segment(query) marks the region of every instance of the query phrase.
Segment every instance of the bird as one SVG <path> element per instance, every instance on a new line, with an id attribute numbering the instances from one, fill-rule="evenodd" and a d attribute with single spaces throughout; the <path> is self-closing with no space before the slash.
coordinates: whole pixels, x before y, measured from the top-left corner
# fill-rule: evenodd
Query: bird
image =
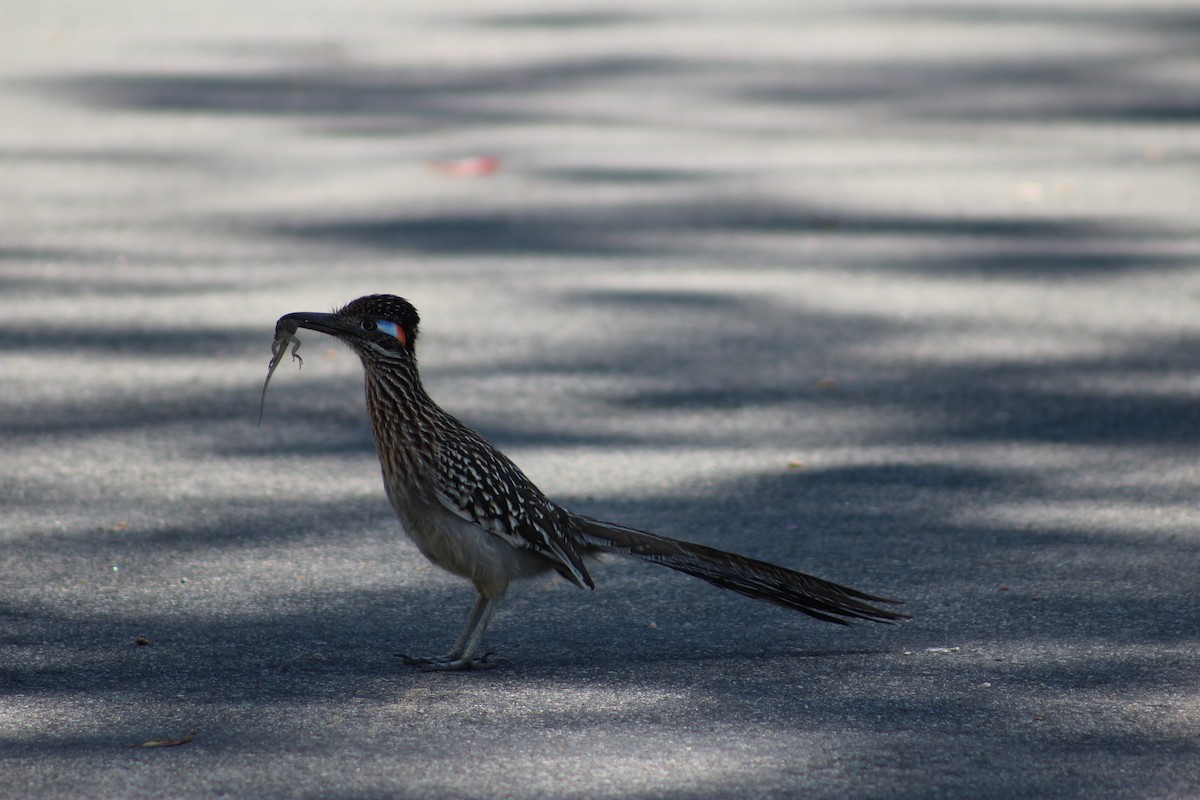
<path id="1" fill-rule="evenodd" d="M 478 596 L 456 641 L 443 657 L 404 656 L 405 663 L 436 671 L 471 670 L 495 665 L 488 652 L 477 658 L 481 642 L 504 594 L 514 581 L 554 572 L 576 587 L 595 588 L 588 563 L 601 555 L 614 554 L 656 564 L 699 578 L 713 585 L 803 613 L 818 620 L 846 625 L 850 619 L 894 624 L 911 616 L 873 604 L 895 605 L 899 602 L 763 561 L 572 512 L 550 500 L 515 463 L 480 434 L 443 409 L 428 394 L 419 375 L 416 354 L 420 316 L 411 302 L 393 294 L 374 294 L 357 298 L 332 312 L 295 312 L 279 317 L 267 382 L 289 343 L 296 358 L 298 328 L 330 335 L 351 348 L 363 366 L 367 409 L 387 497 L 406 534 L 430 562 L 472 583 Z"/>

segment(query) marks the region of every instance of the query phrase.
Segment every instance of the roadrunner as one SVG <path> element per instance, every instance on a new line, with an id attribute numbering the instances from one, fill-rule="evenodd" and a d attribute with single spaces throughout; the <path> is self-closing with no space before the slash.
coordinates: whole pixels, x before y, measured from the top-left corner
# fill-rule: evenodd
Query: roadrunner
<path id="1" fill-rule="evenodd" d="M 441 408 L 429 397 L 420 380 L 415 353 L 420 316 L 408 300 L 390 295 L 370 295 L 355 300 L 333 313 L 297 312 L 279 318 L 268 379 L 290 343 L 294 358 L 299 344 L 295 331 L 302 328 L 330 335 L 352 348 L 364 367 L 367 406 L 387 496 L 408 536 L 430 562 L 471 581 L 479 595 L 455 644 L 443 658 L 405 657 L 406 662 L 435 670 L 456 670 L 489 666 L 492 662 L 474 658 L 486 629 L 511 581 L 554 571 L 576 586 L 594 588 L 587 559 L 607 553 L 637 558 L 691 575 L 725 589 L 799 611 L 820 620 L 842 624 L 849 618 L 891 623 L 909 617 L 870 604 L 897 602 L 765 562 L 570 512 L 550 501 L 513 462 L 481 436 Z"/>

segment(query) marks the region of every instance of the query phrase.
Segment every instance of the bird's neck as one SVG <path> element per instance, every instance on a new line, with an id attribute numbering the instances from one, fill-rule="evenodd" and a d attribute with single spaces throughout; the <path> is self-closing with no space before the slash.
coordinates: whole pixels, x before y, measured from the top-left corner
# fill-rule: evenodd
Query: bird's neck
<path id="1" fill-rule="evenodd" d="M 384 473 L 390 478 L 401 479 L 420 467 L 411 462 L 415 459 L 432 459 L 436 454 L 440 424 L 445 412 L 427 395 L 414 365 L 408 365 L 405 369 L 366 370 L 366 399 L 374 437 Z"/>

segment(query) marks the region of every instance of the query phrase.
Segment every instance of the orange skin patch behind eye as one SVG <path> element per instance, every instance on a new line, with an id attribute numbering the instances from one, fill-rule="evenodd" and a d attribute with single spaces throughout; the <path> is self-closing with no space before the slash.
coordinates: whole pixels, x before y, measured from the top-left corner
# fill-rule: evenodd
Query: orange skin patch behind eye
<path id="1" fill-rule="evenodd" d="M 406 349 L 408 345 L 407 336 L 403 328 L 391 322 L 381 320 L 376 323 L 379 330 L 392 336 L 398 340 Z"/>

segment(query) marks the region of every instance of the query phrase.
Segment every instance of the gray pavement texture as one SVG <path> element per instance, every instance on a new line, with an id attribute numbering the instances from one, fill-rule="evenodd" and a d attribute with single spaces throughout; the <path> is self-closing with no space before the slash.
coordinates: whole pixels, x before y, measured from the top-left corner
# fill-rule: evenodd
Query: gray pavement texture
<path id="1" fill-rule="evenodd" d="M 1184 798 L 1200 796 L 1200 516 L 1197 512 L 1200 376 L 1200 4 L 1162 1 L 636 2 L 185 2 L 58 0 L 7 4 L 0 32 L 0 790 L 2 798 Z M 471 590 L 428 565 L 403 538 L 382 494 L 353 356 L 311 334 L 302 371 L 285 362 L 255 428 L 274 320 L 284 312 L 327 309 L 369 290 L 405 294 L 424 312 L 424 376 L 434 396 L 505 449 L 551 496 L 580 511 L 747 553 L 907 601 L 911 624 L 835 628 L 641 564 L 603 564 L 592 593 L 550 579 L 515 588 L 487 639 L 503 667 L 479 674 L 426 674 L 402 667 L 394 653 L 447 648 L 471 601 Z M 493 175 L 459 176 L 430 164 L 482 155 L 500 159 Z M 130 746 L 192 736 L 177 747 Z"/>

